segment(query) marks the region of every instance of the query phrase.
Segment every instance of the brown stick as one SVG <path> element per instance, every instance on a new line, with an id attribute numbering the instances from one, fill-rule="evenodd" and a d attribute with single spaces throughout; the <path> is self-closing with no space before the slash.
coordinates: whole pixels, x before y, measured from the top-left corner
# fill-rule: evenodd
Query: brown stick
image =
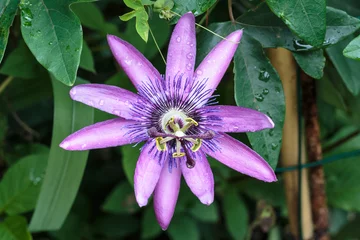
<path id="1" fill-rule="evenodd" d="M 297 74 L 297 67 L 291 52 L 285 49 L 277 48 L 277 49 L 268 49 L 268 55 L 272 64 L 276 68 L 282 82 L 285 96 L 286 109 L 285 120 L 283 130 L 283 134 L 281 154 L 281 165 L 284 167 L 293 166 L 298 164 L 298 155 L 299 151 L 302 151 L 302 157 L 301 162 L 305 164 L 306 160 L 305 148 L 299 150 L 299 141 L 298 128 L 299 124 L 298 117 Z M 285 172 L 283 175 L 287 204 L 289 215 L 289 220 L 290 230 L 295 239 L 299 239 L 301 234 L 305 240 L 313 238 L 313 229 L 310 202 L 309 185 L 307 175 L 307 170 L 304 169 L 300 172 L 302 173 L 301 184 L 301 189 L 299 188 L 300 184 L 298 175 L 298 171 Z M 299 204 L 301 204 L 301 213 L 302 219 L 301 223 L 298 222 L 299 218 Z M 299 223 L 302 227 L 302 234 L 299 233 Z M 301 199 L 298 198 L 299 194 L 301 194 Z"/>
<path id="2" fill-rule="evenodd" d="M 322 159 L 322 151 L 320 139 L 320 128 L 318 120 L 318 111 L 316 103 L 316 87 L 315 80 L 301 71 L 301 79 L 303 95 L 303 109 L 305 124 L 306 140 L 308 156 L 309 161 L 312 162 L 318 161 Z M 311 201 L 314 226 L 315 239 L 324 240 L 331 239 L 328 232 L 329 220 L 325 187 L 324 171 L 322 166 L 310 168 L 310 179 Z"/>

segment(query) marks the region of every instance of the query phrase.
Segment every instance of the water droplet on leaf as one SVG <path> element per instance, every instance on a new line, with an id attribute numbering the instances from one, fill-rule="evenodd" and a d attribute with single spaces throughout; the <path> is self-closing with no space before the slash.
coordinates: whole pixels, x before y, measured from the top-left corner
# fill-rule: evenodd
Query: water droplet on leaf
<path id="1" fill-rule="evenodd" d="M 260 69 L 259 76 L 258 78 L 260 78 L 258 79 L 264 82 L 268 82 L 270 79 L 270 74 L 264 69 Z"/>
<path id="2" fill-rule="evenodd" d="M 266 95 L 270 92 L 269 91 L 266 87 L 265 90 L 264 88 L 262 92 L 265 96 Z"/>
<path id="3" fill-rule="evenodd" d="M 264 96 L 261 94 L 256 94 L 254 95 L 256 100 L 260 102 L 262 102 L 264 100 Z"/>

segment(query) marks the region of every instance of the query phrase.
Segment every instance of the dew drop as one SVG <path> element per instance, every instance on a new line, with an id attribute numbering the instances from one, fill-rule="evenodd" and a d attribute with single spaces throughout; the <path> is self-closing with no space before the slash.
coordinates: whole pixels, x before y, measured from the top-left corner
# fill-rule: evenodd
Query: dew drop
<path id="1" fill-rule="evenodd" d="M 275 87 L 275 91 L 276 93 L 280 93 L 280 88 L 279 87 Z"/>
<path id="2" fill-rule="evenodd" d="M 178 43 L 181 42 L 181 37 L 179 35 L 176 39 L 176 40 Z"/>
<path id="3" fill-rule="evenodd" d="M 127 65 L 131 65 L 132 61 L 132 60 L 125 59 L 124 61 Z"/>
<path id="4" fill-rule="evenodd" d="M 188 71 L 189 69 L 189 71 L 192 70 L 192 64 L 188 63 L 186 67 Z"/>
<path id="5" fill-rule="evenodd" d="M 37 34 L 41 34 L 41 30 L 37 30 Z"/>
<path id="6" fill-rule="evenodd" d="M 115 115 L 119 116 L 120 115 L 120 111 L 118 110 L 114 110 L 112 113 Z"/>
<path id="7" fill-rule="evenodd" d="M 255 94 L 255 99 L 260 102 L 262 102 L 264 100 L 264 96 L 261 94 Z"/>
<path id="8" fill-rule="evenodd" d="M 272 143 L 271 146 L 272 150 L 276 150 L 276 149 L 278 146 L 278 144 L 274 143 Z"/>
<path id="9" fill-rule="evenodd" d="M 273 136 L 274 134 L 274 130 L 272 129 L 270 129 L 268 133 L 270 135 L 268 136 Z"/>
<path id="10" fill-rule="evenodd" d="M 192 53 L 188 53 L 187 56 L 188 59 L 190 60 L 194 58 L 194 55 Z"/>
<path id="11" fill-rule="evenodd" d="M 93 101 L 89 100 L 91 101 L 88 101 L 88 105 L 93 107 L 94 105 Z"/>
<path id="12" fill-rule="evenodd" d="M 203 72 L 201 70 L 197 70 L 196 73 L 198 75 L 202 75 Z"/>
<path id="13" fill-rule="evenodd" d="M 104 100 L 101 99 L 99 102 L 99 105 L 102 106 L 104 105 Z"/>
<path id="14" fill-rule="evenodd" d="M 83 149 L 88 145 L 84 143 L 85 144 L 82 144 L 81 148 Z"/>
<path id="15" fill-rule="evenodd" d="M 266 95 L 270 92 L 269 91 L 266 87 L 265 90 L 264 88 L 262 92 L 265 96 Z"/>
<path id="16" fill-rule="evenodd" d="M 50 41 L 48 44 L 48 45 L 52 45 L 54 43 Z"/>
<path id="17" fill-rule="evenodd" d="M 270 80 L 270 74 L 264 69 L 260 69 L 259 75 L 258 78 L 260 81 L 267 82 Z"/>
<path id="18" fill-rule="evenodd" d="M 187 159 L 186 164 L 187 168 L 191 169 L 195 167 L 195 161 L 191 159 Z"/>

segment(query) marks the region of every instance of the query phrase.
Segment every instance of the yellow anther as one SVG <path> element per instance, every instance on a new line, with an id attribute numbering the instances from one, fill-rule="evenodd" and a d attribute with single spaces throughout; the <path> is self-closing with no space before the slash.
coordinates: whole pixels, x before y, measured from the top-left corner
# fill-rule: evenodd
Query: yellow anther
<path id="1" fill-rule="evenodd" d="M 192 151 L 195 152 L 199 150 L 202 144 L 202 139 L 195 139 L 195 142 L 194 142 L 192 147 L 191 148 Z"/>
<path id="2" fill-rule="evenodd" d="M 183 157 L 185 156 L 185 153 L 182 152 L 178 153 L 176 152 L 172 154 L 173 159 L 174 158 Z"/>
<path id="3" fill-rule="evenodd" d="M 197 123 L 194 119 L 190 118 L 186 118 L 185 120 L 186 122 L 195 126 L 198 126 L 198 121 Z"/>
<path id="4" fill-rule="evenodd" d="M 167 149 L 166 144 L 166 143 L 162 141 L 165 140 L 161 137 L 157 137 L 155 140 L 156 142 L 156 146 L 159 151 L 165 151 Z"/>
<path id="5" fill-rule="evenodd" d="M 168 122 L 167 121 L 166 127 L 169 126 L 171 127 L 169 128 L 171 128 L 173 132 L 179 131 L 180 129 L 179 125 L 176 123 L 175 124 L 175 120 L 173 116 Z"/>

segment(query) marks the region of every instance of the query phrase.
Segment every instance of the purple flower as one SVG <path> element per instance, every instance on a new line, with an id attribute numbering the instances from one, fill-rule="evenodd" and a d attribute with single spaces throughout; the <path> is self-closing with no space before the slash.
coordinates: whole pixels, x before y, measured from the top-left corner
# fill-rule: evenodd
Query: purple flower
<path id="1" fill-rule="evenodd" d="M 215 105 L 215 99 L 211 96 L 224 74 L 235 52 L 242 35 L 242 30 L 234 31 L 224 40 L 217 44 L 194 71 L 196 49 L 195 22 L 193 13 L 188 13 L 181 17 L 175 28 L 171 37 L 167 58 L 166 73 L 164 78 L 144 56 L 128 43 L 114 36 L 108 35 L 109 45 L 116 59 L 137 89 L 138 94 L 113 86 L 98 84 L 84 84 L 73 87 L 69 93 L 73 99 L 119 117 L 83 128 L 67 137 L 59 146 L 67 150 L 84 150 L 110 147 L 147 141 L 142 149 L 135 169 L 134 184 L 136 199 L 140 206 L 145 206 L 150 196 L 154 193 L 154 208 L 158 222 L 163 229 L 167 228 L 173 215 L 179 192 L 181 175 L 183 175 L 188 186 L 203 204 L 211 204 L 214 199 L 214 178 L 206 157 L 208 155 L 239 172 L 267 182 L 277 181 L 274 171 L 262 157 L 245 145 L 223 132 L 251 132 L 274 127 L 272 120 L 261 112 L 241 107 Z"/>

